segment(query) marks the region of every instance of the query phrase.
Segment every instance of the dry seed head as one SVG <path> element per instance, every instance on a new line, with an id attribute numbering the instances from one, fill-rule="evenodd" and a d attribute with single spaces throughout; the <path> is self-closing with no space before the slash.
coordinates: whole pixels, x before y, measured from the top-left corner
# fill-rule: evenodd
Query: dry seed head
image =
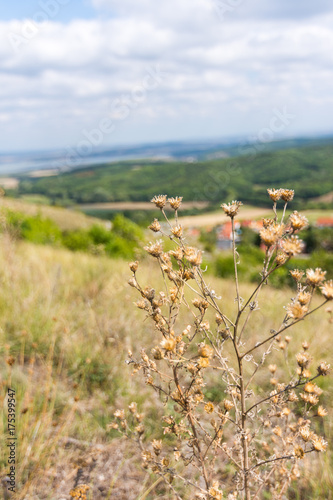
<path id="1" fill-rule="evenodd" d="M 311 293 L 307 292 L 300 292 L 297 296 L 297 300 L 301 305 L 305 305 L 309 303 L 310 301 L 312 296 Z"/>
<path id="2" fill-rule="evenodd" d="M 260 237 L 262 241 L 265 245 L 269 247 L 276 243 L 282 236 L 284 231 L 284 225 L 282 224 L 277 224 L 273 223 L 272 225 L 265 229 L 265 228 L 260 231 Z"/>
<path id="3" fill-rule="evenodd" d="M 315 393 L 315 389 L 316 385 L 312 382 L 307 382 L 304 387 L 304 391 L 308 393 Z"/>
<path id="4" fill-rule="evenodd" d="M 317 410 L 317 414 L 318 416 L 323 417 L 327 416 L 328 412 L 327 411 L 323 406 L 319 406 Z"/>
<path id="5" fill-rule="evenodd" d="M 317 369 L 319 375 L 326 376 L 330 371 L 330 365 L 325 362 L 321 362 Z"/>
<path id="6" fill-rule="evenodd" d="M 313 431 L 311 431 L 309 426 L 307 424 L 299 429 L 300 435 L 305 442 L 307 442 L 311 440 L 314 434 Z"/>
<path id="7" fill-rule="evenodd" d="M 303 459 L 303 458 L 305 454 L 304 449 L 300 446 L 296 446 L 294 449 L 294 453 L 295 457 L 299 459 Z"/>
<path id="8" fill-rule="evenodd" d="M 170 352 L 174 350 L 176 346 L 176 341 L 173 337 L 170 337 L 166 338 L 161 341 L 161 345 L 166 351 Z"/>
<path id="9" fill-rule="evenodd" d="M 176 260 L 181 261 L 184 255 L 183 252 L 182 248 L 176 248 L 178 249 L 169 251 L 169 254 L 175 258 Z"/>
<path id="10" fill-rule="evenodd" d="M 90 486 L 83 484 L 76 487 L 69 492 L 70 496 L 76 500 L 85 500 L 87 499 L 87 495 L 86 493 L 90 488 Z"/>
<path id="11" fill-rule="evenodd" d="M 137 287 L 137 283 L 136 279 L 132 277 L 132 278 L 129 279 L 128 282 L 129 285 L 135 288 Z"/>
<path id="12" fill-rule="evenodd" d="M 288 256 L 284 253 L 278 253 L 275 260 L 277 265 L 280 266 L 284 264 L 285 264 L 288 259 Z"/>
<path id="13" fill-rule="evenodd" d="M 276 202 L 276 201 L 280 200 L 281 196 L 281 189 L 267 189 L 268 194 L 272 201 Z"/>
<path id="14" fill-rule="evenodd" d="M 154 439 L 152 442 L 152 446 L 155 454 L 156 456 L 160 455 L 162 448 L 162 442 L 163 441 Z"/>
<path id="15" fill-rule="evenodd" d="M 194 266 L 198 266 L 201 264 L 202 260 L 202 255 L 200 251 L 192 247 L 186 247 L 185 250 L 185 255 L 187 260 Z"/>
<path id="16" fill-rule="evenodd" d="M 227 216 L 234 218 L 237 214 L 239 210 L 240 206 L 244 205 L 243 204 L 243 203 L 239 201 L 234 200 L 230 203 L 226 204 L 225 203 L 221 205 L 222 208 Z"/>
<path id="17" fill-rule="evenodd" d="M 292 277 L 296 282 L 300 282 L 302 278 L 304 275 L 304 271 L 296 269 L 292 270 L 291 269 L 290 273 Z"/>
<path id="18" fill-rule="evenodd" d="M 309 378 L 311 377 L 311 373 L 310 370 L 306 369 L 304 369 L 301 371 L 301 375 L 305 378 Z"/>
<path id="19" fill-rule="evenodd" d="M 296 211 L 294 211 L 292 215 L 291 215 L 289 219 L 292 227 L 295 231 L 297 230 L 301 230 L 307 227 L 309 223 L 307 218 Z"/>
<path id="20" fill-rule="evenodd" d="M 327 447 L 327 442 L 321 437 L 315 436 L 312 441 L 313 447 L 314 450 L 318 452 L 325 451 Z"/>
<path id="21" fill-rule="evenodd" d="M 307 341 L 303 341 L 305 342 L 302 342 L 302 346 L 304 350 L 305 351 L 309 349 L 310 345 Z"/>
<path id="22" fill-rule="evenodd" d="M 145 300 L 143 299 L 138 301 L 134 304 L 140 309 L 145 310 L 149 308 L 149 303 Z"/>
<path id="23" fill-rule="evenodd" d="M 134 274 L 137 271 L 139 263 L 140 262 L 136 261 L 134 262 L 130 262 L 129 265 L 130 269 Z"/>
<path id="24" fill-rule="evenodd" d="M 277 369 L 277 365 L 275 364 L 270 364 L 268 367 L 269 371 L 273 374 L 275 373 Z"/>
<path id="25" fill-rule="evenodd" d="M 226 411 L 229 411 L 234 407 L 234 403 L 232 401 L 228 400 L 224 400 L 223 404 Z"/>
<path id="26" fill-rule="evenodd" d="M 208 491 L 209 494 L 211 498 L 218 500 L 222 500 L 223 498 L 223 493 L 214 487 L 211 487 Z"/>
<path id="27" fill-rule="evenodd" d="M 292 201 L 294 197 L 294 190 L 284 189 L 280 189 L 281 199 L 285 201 L 286 202 Z"/>
<path id="28" fill-rule="evenodd" d="M 283 251 L 289 256 L 297 255 L 298 254 L 302 253 L 304 246 L 304 242 L 298 238 L 298 236 L 293 235 L 290 237 L 288 237 L 283 240 L 281 244 Z"/>
<path id="29" fill-rule="evenodd" d="M 174 227 L 173 227 L 171 231 L 173 235 L 177 237 L 177 238 L 181 238 L 181 237 L 183 233 L 183 231 L 182 226 L 178 225 Z"/>
<path id="30" fill-rule="evenodd" d="M 152 198 L 151 202 L 155 204 L 156 206 L 157 207 L 161 209 L 166 205 L 167 196 L 165 195 L 157 195 Z"/>
<path id="31" fill-rule="evenodd" d="M 161 226 L 158 220 L 158 219 L 155 218 L 153 222 L 147 227 L 154 232 L 159 232 L 161 228 Z"/>
<path id="32" fill-rule="evenodd" d="M 321 270 L 323 269 L 319 268 L 314 269 L 316 270 L 311 269 L 307 269 L 306 272 L 306 280 L 307 284 L 314 287 L 317 286 L 321 285 L 325 278 L 326 272 Z"/>
<path id="33" fill-rule="evenodd" d="M 214 409 L 214 405 L 210 402 L 206 404 L 205 404 L 204 408 L 205 412 L 209 414 L 213 413 Z"/>
<path id="34" fill-rule="evenodd" d="M 269 227 L 274 224 L 274 220 L 272 219 L 264 218 L 262 219 L 263 227 L 267 229 Z"/>
<path id="35" fill-rule="evenodd" d="M 300 353 L 296 355 L 297 362 L 300 367 L 303 368 L 303 369 L 308 367 L 311 361 L 311 358 L 307 352 L 303 352 L 305 353 Z"/>
<path id="36" fill-rule="evenodd" d="M 152 349 L 152 354 L 155 360 L 160 360 L 164 358 L 164 356 L 163 351 L 158 347 L 156 347 Z"/>
<path id="37" fill-rule="evenodd" d="M 174 210 L 178 210 L 181 205 L 181 203 L 183 199 L 183 197 L 172 197 L 167 199 L 170 205 Z"/>
<path id="38" fill-rule="evenodd" d="M 137 404 L 134 402 L 132 402 L 129 406 L 129 408 L 128 406 L 130 412 L 133 414 L 137 412 Z"/>
<path id="39" fill-rule="evenodd" d="M 291 391 L 288 396 L 288 401 L 290 402 L 294 402 L 298 401 L 298 397 L 294 391 Z"/>
<path id="40" fill-rule="evenodd" d="M 211 358 L 213 355 L 213 350 L 209 345 L 202 343 L 198 345 L 198 353 L 200 357 L 205 358 Z"/>
<path id="41" fill-rule="evenodd" d="M 158 241 L 154 243 L 151 243 L 147 246 L 144 247 L 144 251 L 145 250 L 151 255 L 156 258 L 162 255 L 163 252 L 162 241 Z"/>
<path id="42" fill-rule="evenodd" d="M 282 435 L 282 431 L 281 427 L 277 426 L 273 428 L 273 433 L 279 437 L 283 436 Z"/>
<path id="43" fill-rule="evenodd" d="M 113 417 L 123 420 L 125 419 L 125 412 L 122 408 L 122 410 L 116 410 L 113 415 L 115 416 Z"/>
<path id="44" fill-rule="evenodd" d="M 321 292 L 327 300 L 333 300 L 333 281 L 332 279 L 330 280 L 325 282 L 322 287 L 320 287 Z"/>
<path id="45" fill-rule="evenodd" d="M 210 364 L 209 358 L 205 357 L 199 357 L 198 363 L 198 367 L 202 369 L 207 368 Z"/>
<path id="46" fill-rule="evenodd" d="M 288 317 L 293 319 L 296 320 L 303 318 L 308 311 L 308 309 L 306 306 L 302 306 L 300 303 L 296 302 L 289 304 L 286 309 L 287 311 Z"/>

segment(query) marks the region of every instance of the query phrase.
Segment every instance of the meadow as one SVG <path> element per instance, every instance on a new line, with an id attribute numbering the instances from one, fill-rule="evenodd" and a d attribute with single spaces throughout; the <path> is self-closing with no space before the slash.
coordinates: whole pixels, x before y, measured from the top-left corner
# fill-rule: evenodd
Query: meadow
<path id="1" fill-rule="evenodd" d="M 109 425 L 115 410 L 126 407 L 133 401 L 137 402 L 139 410 L 145 413 L 148 437 L 158 437 L 158 420 L 163 410 L 161 402 L 140 377 L 133 377 L 125 361 L 129 348 L 136 356 L 144 346 L 148 349 L 156 344 L 156 333 L 133 303 L 137 297 L 127 283 L 130 274 L 127 261 L 45 246 L 18 241 L 5 232 L 0 239 L 1 383 L 2 409 L 8 386 L 15 389 L 17 401 L 17 493 L 14 499 L 68 499 L 72 489 L 79 484 L 87 484 L 87 499 L 173 499 L 162 484 L 142 468 L 140 454 L 133 444 L 123 439 Z M 328 310 L 297 324 L 286 349 L 282 350 L 277 346 L 275 352 L 281 381 L 291 368 L 304 340 L 308 340 L 314 361 L 331 361 L 332 310 Z M 325 454 L 312 455 L 300 461 L 301 479 L 290 487 L 288 499 L 333 499 L 332 453 L 329 449 Z M 279 322 L 284 306 L 293 294 L 287 287 L 279 290 L 266 288 L 265 303 L 272 305 L 268 316 L 259 311 L 250 331 L 254 343 L 268 330 Z M 233 281 L 209 276 L 208 281 L 221 297 L 226 311 L 235 309 Z M 162 285 L 157 266 L 153 267 L 150 261 L 143 260 L 139 270 L 140 280 L 158 288 Z M 3 411 L 1 423 L 1 478 L 7 473 L 6 428 L 7 413 Z M 218 373 L 213 375 L 205 391 L 211 401 L 217 402 L 224 397 Z M 325 393 L 323 405 L 332 412 L 332 384 L 327 376 L 321 383 Z M 318 424 L 324 431 L 327 441 L 332 442 L 332 422 L 327 418 Z M 258 388 L 269 387 L 269 375 L 257 379 Z M 245 283 L 241 287 L 241 295 L 248 296 L 253 286 Z M 226 485 L 231 484 L 232 479 L 226 476 Z M 8 497 L 3 486 L 4 499 Z M 184 490 L 183 499 L 189 498 Z"/>

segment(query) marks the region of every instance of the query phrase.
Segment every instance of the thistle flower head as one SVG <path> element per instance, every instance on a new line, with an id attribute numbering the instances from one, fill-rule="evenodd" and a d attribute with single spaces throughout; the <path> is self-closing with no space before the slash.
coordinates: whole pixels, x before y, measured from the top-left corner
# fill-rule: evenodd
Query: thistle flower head
<path id="1" fill-rule="evenodd" d="M 317 414 L 318 416 L 323 417 L 327 416 L 328 412 L 327 411 L 323 406 L 319 406 L 317 410 Z"/>
<path id="2" fill-rule="evenodd" d="M 130 270 L 134 273 L 137 271 L 139 263 L 137 262 L 139 261 L 134 261 L 136 262 L 130 262 L 129 265 Z"/>
<path id="3" fill-rule="evenodd" d="M 214 409 L 214 407 L 213 403 L 209 402 L 206 404 L 205 404 L 204 408 L 205 412 L 209 414 L 213 413 Z"/>
<path id="4" fill-rule="evenodd" d="M 312 296 L 311 293 L 302 291 L 297 296 L 297 300 L 301 305 L 305 305 L 309 303 L 311 299 Z"/>
<path id="5" fill-rule="evenodd" d="M 303 318 L 306 313 L 307 313 L 308 309 L 306 306 L 302 305 L 298 302 L 295 302 L 290 304 L 286 307 L 287 311 L 288 317 L 297 320 Z"/>
<path id="6" fill-rule="evenodd" d="M 330 280 L 325 282 L 322 287 L 320 287 L 321 292 L 327 300 L 333 300 L 333 281 L 332 279 Z"/>
<path id="7" fill-rule="evenodd" d="M 300 446 L 296 446 L 294 449 L 294 454 L 296 458 L 301 459 L 303 458 L 305 454 L 304 449 Z"/>
<path id="8" fill-rule="evenodd" d="M 322 271 L 322 269 L 320 268 L 316 268 L 315 270 L 311 269 L 307 269 L 306 272 L 306 281 L 308 285 L 315 287 L 320 285 L 324 281 L 326 273 L 326 271 Z"/>
<path id="9" fill-rule="evenodd" d="M 182 236 L 183 232 L 182 226 L 178 225 L 176 226 L 174 226 L 171 230 L 172 234 L 178 238 L 180 238 Z"/>
<path id="10" fill-rule="evenodd" d="M 308 367 L 309 366 L 311 362 L 311 358 L 309 354 L 307 352 L 303 352 L 296 355 L 297 362 L 300 367 L 304 369 Z"/>
<path id="11" fill-rule="evenodd" d="M 158 219 L 155 218 L 153 222 L 147 227 L 154 232 L 159 232 L 161 228 L 161 226 L 158 220 Z"/>
<path id="12" fill-rule="evenodd" d="M 281 197 L 281 189 L 267 189 L 268 194 L 272 201 L 277 202 Z"/>
<path id="13" fill-rule="evenodd" d="M 167 197 L 167 195 L 157 195 L 152 198 L 151 202 L 155 204 L 156 206 L 157 207 L 161 209 L 166 205 Z"/>
<path id="14" fill-rule="evenodd" d="M 317 369 L 319 375 L 326 376 L 330 371 L 330 365 L 325 362 L 321 362 Z"/>
<path id="15" fill-rule="evenodd" d="M 165 350 L 170 352 L 174 350 L 176 346 L 176 340 L 172 337 L 167 337 L 169 338 L 165 338 L 161 341 L 161 345 Z"/>
<path id="16" fill-rule="evenodd" d="M 160 440 L 154 439 L 152 442 L 152 446 L 155 454 L 156 456 L 160 455 L 162 448 L 162 440 Z"/>
<path id="17" fill-rule="evenodd" d="M 198 353 L 200 357 L 205 358 L 211 358 L 213 355 L 213 349 L 208 345 L 204 343 L 202 343 L 198 345 Z"/>
<path id="18" fill-rule="evenodd" d="M 194 266 L 198 266 L 201 264 L 202 260 L 202 255 L 200 251 L 192 247 L 186 247 L 185 250 L 185 255 L 187 260 Z"/>
<path id="19" fill-rule="evenodd" d="M 296 231 L 302 230 L 308 226 L 308 219 L 304 216 L 300 214 L 296 211 L 294 211 L 292 215 L 291 213 L 289 220 L 292 228 Z"/>
<path id="20" fill-rule="evenodd" d="M 151 255 L 156 258 L 161 256 L 163 252 L 162 242 L 160 241 L 158 241 L 154 243 L 151 243 L 143 248 Z"/>
<path id="21" fill-rule="evenodd" d="M 263 226 L 264 228 L 268 228 L 269 227 L 273 224 L 274 224 L 274 220 L 272 219 L 267 218 L 263 218 L 262 220 Z"/>
<path id="22" fill-rule="evenodd" d="M 174 210 L 178 210 L 181 205 L 183 198 L 184 197 L 172 197 L 167 199 L 170 205 Z"/>
<path id="23" fill-rule="evenodd" d="M 239 201 L 234 200 L 230 203 L 226 204 L 225 203 L 221 205 L 222 208 L 227 216 L 234 218 L 237 214 L 240 207 L 241 205 L 242 207 L 243 203 Z"/>
<path id="24" fill-rule="evenodd" d="M 281 189 L 281 199 L 285 201 L 286 202 L 292 201 L 294 197 L 294 190 L 286 189 Z"/>
<path id="25" fill-rule="evenodd" d="M 299 431 L 302 438 L 305 442 L 307 442 L 312 438 L 314 434 L 313 431 L 311 431 L 309 426 L 307 425 L 303 426 L 302 426 Z"/>
<path id="26" fill-rule="evenodd" d="M 290 237 L 288 237 L 283 240 L 281 245 L 283 250 L 287 255 L 292 256 L 301 253 L 304 247 L 304 245 L 303 241 L 298 238 L 298 236 L 293 235 Z"/>
<path id="27" fill-rule="evenodd" d="M 296 282 L 300 282 L 301 280 L 304 275 L 304 271 L 296 269 L 290 271 L 290 274 L 292 277 Z"/>
<path id="28" fill-rule="evenodd" d="M 326 450 L 327 449 L 327 445 L 328 443 L 321 437 L 315 436 L 312 440 L 313 449 L 318 452 L 321 452 Z"/>

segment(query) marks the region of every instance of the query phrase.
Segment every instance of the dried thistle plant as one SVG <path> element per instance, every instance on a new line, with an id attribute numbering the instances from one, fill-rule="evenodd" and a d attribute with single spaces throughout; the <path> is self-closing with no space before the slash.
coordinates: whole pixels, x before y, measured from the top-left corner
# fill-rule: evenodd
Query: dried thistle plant
<path id="1" fill-rule="evenodd" d="M 325 451 L 327 444 L 324 438 L 315 433 L 313 423 L 316 417 L 326 417 L 327 411 L 319 403 L 322 390 L 316 383 L 317 378 L 328 375 L 329 367 L 324 361 L 312 372 L 308 341 L 304 341 L 291 374 L 269 361 L 276 350 L 285 350 L 292 337 L 281 335 L 326 304 L 333 296 L 333 280 L 325 281 L 325 272 L 320 269 L 308 269 L 305 274 L 296 269 L 291 272 L 296 288 L 294 297 L 281 313 L 280 328 L 260 332 L 260 341 L 255 344 L 248 332 L 260 304 L 262 290 L 273 273 L 302 251 L 303 244 L 296 233 L 307 225 L 307 219 L 296 211 L 286 220 L 287 203 L 293 199 L 294 191 L 285 189 L 269 189 L 268 193 L 273 203 L 273 219 L 264 219 L 260 237 L 266 248 L 260 280 L 250 296 L 245 299 L 241 298 L 238 274 L 238 256 L 235 238 L 235 219 L 242 204 L 236 200 L 221 206 L 232 222 L 235 296 L 235 310 L 233 316 L 227 314 L 220 299 L 207 283 L 201 268 L 202 258 L 200 250 L 187 246 L 178 216 L 182 199 L 158 195 L 151 200 L 161 211 L 164 221 L 154 220 L 150 227 L 152 231 L 172 240 L 175 247 L 166 253 L 163 249 L 163 240 L 159 240 L 149 244 L 145 249 L 158 263 L 164 280 L 164 289 L 158 292 L 151 287 L 140 283 L 138 262 L 131 262 L 130 267 L 133 274 L 128 283 L 139 292 L 140 298 L 136 304 L 154 324 L 156 332 L 155 345 L 143 350 L 137 360 L 130 351 L 128 363 L 134 367 L 134 372 L 142 371 L 146 383 L 160 395 L 165 411 L 162 421 L 161 439 L 155 439 L 150 443 L 144 441 L 144 416 L 138 412 L 135 402 L 131 404 L 128 411 L 118 409 L 111 427 L 136 440 L 141 448 L 144 467 L 156 474 L 167 484 L 175 498 L 220 499 L 260 499 L 266 490 L 275 499 L 283 498 L 292 480 L 300 476 L 298 464 L 307 453 Z M 205 388 L 217 373 L 224 388 L 219 401 L 212 402 L 207 396 Z M 269 384 L 259 389 L 255 377 L 264 369 L 270 378 Z M 175 213 L 174 223 L 170 222 L 164 211 L 168 202 Z M 319 306 L 311 306 L 316 290 L 324 297 Z M 280 218 L 277 207 L 278 200 L 285 201 Z M 226 475 L 233 476 L 233 481 L 225 482 Z M 190 321 L 184 323 L 182 310 Z"/>

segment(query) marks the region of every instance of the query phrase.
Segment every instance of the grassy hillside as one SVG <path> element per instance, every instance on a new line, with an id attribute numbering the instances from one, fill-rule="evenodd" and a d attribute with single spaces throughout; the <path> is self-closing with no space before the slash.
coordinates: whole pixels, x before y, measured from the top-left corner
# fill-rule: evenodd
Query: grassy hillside
<path id="1" fill-rule="evenodd" d="M 207 201 L 213 205 L 225 200 L 237 198 L 252 205 L 267 205 L 266 186 L 291 188 L 298 192 L 297 203 L 304 208 L 305 202 L 313 202 L 317 207 L 326 203 L 317 198 L 333 191 L 333 145 L 322 145 L 269 152 L 265 152 L 230 158 L 195 163 L 175 162 L 164 162 L 148 163 L 143 161 L 116 163 L 81 169 L 59 175 L 55 177 L 36 178 L 22 177 L 16 194 L 23 195 L 45 195 L 54 203 L 94 203 L 118 201 L 147 201 L 155 194 L 161 192 L 171 195 L 182 194 L 187 201 Z"/>
<path id="2" fill-rule="evenodd" d="M 69 497 L 69 491 L 79 481 L 91 486 L 87 499 L 152 500 L 158 498 L 172 500 L 160 484 L 144 497 L 142 496 L 156 480 L 140 467 L 140 456 L 130 444 L 121 440 L 107 428 L 115 408 L 122 408 L 135 399 L 148 416 L 148 427 L 150 434 L 155 435 L 156 423 L 161 411 L 161 404 L 155 394 L 144 386 L 142 377 L 130 377 L 131 369 L 124 363 L 128 349 L 138 354 L 143 346 L 149 349 L 156 344 L 156 334 L 149 324 L 143 321 L 144 315 L 132 305 L 137 296 L 126 283 L 130 273 L 126 262 L 53 248 L 14 241 L 7 235 L 2 235 L 0 241 L 0 358 L 1 404 L 8 386 L 15 389 L 17 396 L 17 499 L 22 500 L 26 498 L 58 500 Z M 330 350 L 332 325 L 328 321 L 328 313 L 311 316 L 295 328 L 286 352 L 276 351 L 274 355 L 279 363 L 293 364 L 302 340 L 307 339 L 316 362 L 322 359 L 332 362 Z M 332 455 L 330 451 L 300 461 L 302 479 L 287 497 L 297 499 L 320 498 L 332 499 L 333 486 L 331 473 Z M 250 331 L 253 344 L 259 339 L 263 331 L 275 326 L 284 314 L 283 307 L 289 299 L 290 291 L 268 289 L 266 289 L 265 304 L 272 305 L 268 318 L 259 310 Z M 233 282 L 210 277 L 209 282 L 224 301 L 227 313 L 235 308 Z M 162 286 L 157 268 L 150 263 L 140 265 L 139 274 L 143 284 L 151 284 L 157 289 Z M 7 436 L 7 416 L 4 411 L 0 422 L 1 450 L 0 454 L 1 478 L 7 473 L 5 440 Z M 223 396 L 218 375 L 213 375 L 208 389 L 215 402 Z M 332 389 L 328 379 L 324 379 L 326 394 L 323 404 L 332 409 Z M 325 431 L 328 441 L 333 434 L 329 420 L 325 420 Z M 241 289 L 242 296 L 247 297 L 253 288 L 246 283 Z M 259 376 L 257 384 L 268 384 L 268 380 Z"/>
<path id="3" fill-rule="evenodd" d="M 41 217 L 50 219 L 62 230 L 72 230 L 87 229 L 96 224 L 103 224 L 103 222 L 94 217 L 90 217 L 77 210 L 69 210 L 59 207 L 53 207 L 38 203 L 31 203 L 24 200 L 16 199 L 5 197 L 6 198 L 1 197 L 0 202 L 0 210 L 9 210 L 14 212 L 23 213 L 28 216 L 33 216 L 40 215 Z"/>

